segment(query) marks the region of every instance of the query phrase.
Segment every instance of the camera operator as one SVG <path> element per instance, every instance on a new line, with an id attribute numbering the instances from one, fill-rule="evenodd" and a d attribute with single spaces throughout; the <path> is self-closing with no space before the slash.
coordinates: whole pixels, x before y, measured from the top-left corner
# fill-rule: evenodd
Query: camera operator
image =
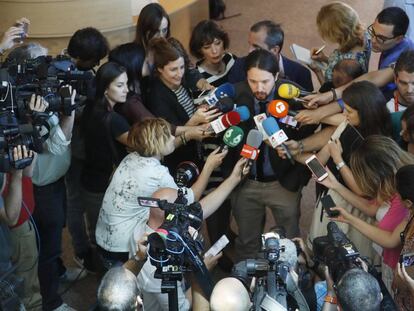
<path id="1" fill-rule="evenodd" d="M 18 216 L 13 223 L 9 223 L 10 233 L 10 239 L 12 247 L 12 263 L 16 266 L 15 275 L 24 279 L 24 290 L 22 298 L 26 308 L 32 310 L 41 310 L 41 299 L 37 268 L 38 268 L 37 260 L 39 255 L 36 243 L 35 224 L 32 217 L 35 208 L 34 204 L 33 187 L 31 179 L 34 162 L 34 153 L 25 146 L 19 145 L 13 148 L 13 161 L 27 159 L 31 161 L 31 164 L 20 170 L 14 168 L 6 175 L 5 184 L 3 195 L 6 199 L 10 197 L 16 198 L 15 188 L 21 187 L 22 196 Z M 16 172 L 20 174 L 16 179 Z M 20 201 L 20 193 L 18 196 Z"/>
<path id="2" fill-rule="evenodd" d="M 245 167 L 246 160 L 241 158 L 237 163 L 233 170 L 231 175 L 214 190 L 199 201 L 203 211 L 203 219 L 205 219 L 217 210 L 222 203 L 245 175 L 247 175 L 250 168 L 249 166 Z M 154 278 L 155 267 L 153 267 L 148 259 L 138 277 L 138 281 L 143 298 L 144 304 L 144 308 L 148 310 L 168 310 L 168 294 L 161 294 L 161 280 Z M 165 219 L 164 211 L 158 208 L 151 208 L 149 219 L 145 227 L 136 227 L 130 246 L 133 254 L 135 251 L 134 247 L 136 243 L 144 233 L 152 233 L 162 225 Z M 173 202 L 177 199 L 177 190 L 170 188 L 163 188 L 154 193 L 152 197 Z M 178 283 L 178 302 L 179 310 L 188 310 L 191 306 L 185 297 L 180 283 Z M 205 258 L 206 266 L 215 265 L 221 253 L 216 256 Z M 197 298 L 201 298 L 197 292 L 196 294 Z M 198 310 L 194 304 L 193 309 Z M 194 203 L 189 201 L 188 204 Z"/>
<path id="3" fill-rule="evenodd" d="M 81 173 L 85 158 L 84 141 L 81 129 L 80 122 L 83 110 L 78 108 L 75 114 L 75 120 L 71 145 L 72 154 L 70 167 L 65 177 L 65 181 L 67 194 L 67 220 L 68 228 L 72 238 L 72 244 L 75 252 L 74 261 L 80 266 L 85 268 L 90 272 L 94 272 L 96 268 L 93 249 L 91 246 L 96 244 L 95 237 L 95 225 L 97 216 L 97 212 L 92 208 L 96 205 L 89 204 L 85 199 L 84 190 L 81 185 Z M 109 53 L 109 45 L 107 40 L 100 31 L 91 27 L 76 30 L 68 42 L 67 53 L 72 59 L 77 70 L 92 72 L 94 76 L 96 74 L 94 67 L 98 66 L 100 62 Z M 87 91 L 85 105 L 93 105 L 96 88 L 95 77 L 87 82 Z M 86 216 L 87 226 L 85 226 L 85 220 L 84 213 Z M 87 234 L 86 227 L 89 229 Z"/>
<path id="4" fill-rule="evenodd" d="M 20 169 L 12 169 L 9 174 L 9 179 L 7 193 L 4 190 L 6 183 L 6 175 L 0 174 L 1 193 L 0 200 L 0 245 L 2 245 L 0 252 L 0 280 L 11 268 L 12 263 L 16 268 L 14 272 L 18 277 L 22 277 L 24 280 L 23 302 L 27 308 L 33 306 L 40 300 L 40 296 L 38 288 L 37 269 L 37 264 L 33 265 L 37 258 L 37 254 L 36 243 L 33 229 L 26 218 L 26 222 L 21 222 L 23 212 L 22 207 L 24 203 L 23 198 L 23 184 L 22 180 L 26 174 L 30 174 L 30 168 L 26 170 Z M 33 157 L 33 153 L 27 150 L 25 146 L 19 145 L 13 148 L 13 160 L 16 161 Z M 8 294 L 4 294 L 2 298 L 6 298 Z M 23 248 L 25 253 L 20 253 Z M 26 232 L 26 227 L 30 228 Z M 24 235 L 24 239 L 19 239 Z M 33 268 L 28 271 L 28 267 Z"/>
<path id="5" fill-rule="evenodd" d="M 325 298 L 325 302 L 322 309 L 324 311 L 338 310 L 349 311 L 377 311 L 381 310 L 382 295 L 380 286 L 376 278 L 369 273 L 361 269 L 355 268 L 348 270 L 337 283 L 335 287 L 327 267 L 325 273 L 328 286 L 328 293 Z"/>
<path id="6" fill-rule="evenodd" d="M 67 270 L 60 259 L 62 238 L 62 232 L 65 221 L 65 205 L 66 195 L 64 177 L 70 165 L 70 145 L 75 112 L 73 110 L 70 116 L 51 114 L 48 120 L 50 127 L 50 133 L 48 138 L 44 143 L 44 152 L 39 154 L 33 170 L 33 175 L 34 193 L 36 208 L 33 216 L 38 227 L 41 246 L 39 257 L 39 267 L 38 272 L 43 304 L 43 310 L 70 310 L 68 306 L 63 303 L 62 299 L 58 293 L 59 281 L 61 277 L 67 277 L 67 280 L 74 279 L 79 276 L 79 271 Z M 29 105 L 32 111 L 37 112 L 44 112 L 48 106 L 48 102 L 41 97 L 33 95 Z M 71 92 L 71 104 L 74 105 L 76 89 Z"/>
<path id="7" fill-rule="evenodd" d="M 121 266 L 112 268 L 104 275 L 99 286 L 97 295 L 98 299 L 98 305 L 96 310 L 103 311 L 117 310 L 128 311 L 132 311 L 137 310 L 139 305 L 143 303 L 140 301 L 138 284 L 137 280 L 137 276 L 146 260 L 147 250 L 146 244 L 147 242 L 147 235 L 144 235 L 142 239 L 137 244 L 137 250 L 134 256 Z"/>

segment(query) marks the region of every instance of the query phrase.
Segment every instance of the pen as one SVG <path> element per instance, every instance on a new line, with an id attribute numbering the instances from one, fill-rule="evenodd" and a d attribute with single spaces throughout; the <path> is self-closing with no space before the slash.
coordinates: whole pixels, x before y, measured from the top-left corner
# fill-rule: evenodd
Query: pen
<path id="1" fill-rule="evenodd" d="M 324 45 L 320 47 L 314 54 L 314 55 L 318 55 L 326 46 Z"/>

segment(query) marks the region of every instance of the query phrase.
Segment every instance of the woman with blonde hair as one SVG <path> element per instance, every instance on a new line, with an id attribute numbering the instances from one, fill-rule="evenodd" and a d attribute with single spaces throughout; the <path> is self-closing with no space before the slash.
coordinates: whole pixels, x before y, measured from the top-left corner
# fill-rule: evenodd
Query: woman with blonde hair
<path id="1" fill-rule="evenodd" d="M 371 43 L 367 35 L 356 11 L 350 6 L 342 2 L 336 1 L 323 6 L 319 11 L 317 17 L 317 23 L 318 31 L 322 38 L 328 42 L 339 45 L 328 58 L 322 51 L 316 54 L 317 48 L 312 48 L 312 59 L 323 63 L 327 65 L 323 73 L 320 67 L 312 66 L 321 84 L 332 81 L 333 68 L 339 62 L 344 59 L 356 59 L 361 66 L 364 72 L 368 72 L 368 67 L 371 50 Z"/>
<path id="2" fill-rule="evenodd" d="M 161 160 L 166 156 L 174 152 L 174 137 L 171 133 L 170 126 L 163 118 L 152 118 L 133 125 L 129 131 L 128 140 L 132 152 L 125 157 L 117 168 L 105 193 L 96 228 L 96 239 L 99 250 L 104 260 L 104 266 L 108 268 L 119 262 L 125 262 L 128 258 L 129 242 L 135 227 L 141 224 L 145 224 L 149 216 L 149 208 L 140 206 L 137 200 L 139 196 L 149 197 L 157 190 L 161 188 L 178 188 L 167 167 L 161 164 Z M 208 179 L 214 169 L 220 165 L 227 152 L 218 153 L 218 148 L 209 156 L 199 177 L 192 187 L 185 190 L 186 195 L 189 202 L 199 199 L 207 184 Z"/>
<path id="3" fill-rule="evenodd" d="M 387 136 L 373 135 L 366 138 L 363 143 L 351 154 L 350 166 L 357 185 L 364 196 L 358 196 L 336 180 L 332 173 L 321 183 L 327 187 L 336 191 L 341 195 L 351 204 L 368 216 L 376 216 L 378 223 L 374 226 L 353 215 L 340 206 L 332 209 L 340 211 L 340 216 L 334 220 L 349 224 L 373 241 L 382 247 L 383 275 L 384 282 L 390 290 L 393 277 L 392 271 L 396 268 L 401 250 L 401 242 L 395 239 L 391 241 L 385 237 L 408 221 L 408 211 L 404 206 L 397 192 L 395 177 L 397 170 L 405 165 L 414 164 L 414 157 L 400 148 L 397 143 Z"/>

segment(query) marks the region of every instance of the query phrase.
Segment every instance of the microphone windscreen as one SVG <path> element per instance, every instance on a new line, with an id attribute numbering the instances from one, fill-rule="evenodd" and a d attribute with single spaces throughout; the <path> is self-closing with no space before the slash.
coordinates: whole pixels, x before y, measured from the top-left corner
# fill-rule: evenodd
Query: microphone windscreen
<path id="1" fill-rule="evenodd" d="M 222 116 L 222 120 L 221 118 L 223 124 L 226 128 L 234 125 L 238 125 L 240 122 L 241 121 L 240 116 L 236 111 L 231 111 Z"/>
<path id="2" fill-rule="evenodd" d="M 235 91 L 234 86 L 230 83 L 225 83 L 216 88 L 215 92 L 216 97 L 220 99 L 226 97 L 231 97 L 231 98 L 235 96 Z"/>
<path id="3" fill-rule="evenodd" d="M 278 91 L 279 96 L 286 99 L 290 99 L 301 96 L 300 95 L 300 89 L 295 86 L 291 84 L 285 83 L 284 83 L 279 86 Z"/>
<path id="4" fill-rule="evenodd" d="M 287 263 L 291 269 L 295 269 L 297 264 L 298 259 L 297 256 L 297 250 L 296 246 L 293 241 L 289 239 L 283 238 L 285 239 L 280 239 L 279 242 L 280 247 L 284 246 L 285 250 L 282 252 L 280 252 L 280 255 L 279 260 Z"/>
<path id="5" fill-rule="evenodd" d="M 236 108 L 235 111 L 239 113 L 241 120 L 241 121 L 245 121 L 249 119 L 250 117 L 250 113 L 249 109 L 245 106 L 240 106 Z"/>
<path id="6" fill-rule="evenodd" d="M 268 113 L 277 118 L 282 118 L 287 116 L 289 110 L 289 106 L 287 102 L 283 100 L 273 100 L 269 103 L 268 108 Z"/>
<path id="7" fill-rule="evenodd" d="M 247 135 L 246 144 L 254 148 L 258 149 L 260 146 L 263 140 L 263 135 L 259 130 L 255 129 L 251 129 Z"/>
<path id="8" fill-rule="evenodd" d="M 235 105 L 232 99 L 231 99 L 227 97 L 223 97 L 225 98 L 221 98 L 214 107 L 215 108 L 224 113 L 226 113 L 233 110 Z"/>
<path id="9" fill-rule="evenodd" d="M 223 142 L 228 146 L 233 148 L 240 144 L 244 136 L 244 132 L 243 131 L 240 127 L 236 126 L 231 126 L 231 127 L 227 129 L 223 137 Z"/>
<path id="10" fill-rule="evenodd" d="M 279 126 L 275 118 L 271 117 L 269 117 L 262 122 L 263 129 L 265 130 L 266 134 L 270 136 L 280 130 Z"/>

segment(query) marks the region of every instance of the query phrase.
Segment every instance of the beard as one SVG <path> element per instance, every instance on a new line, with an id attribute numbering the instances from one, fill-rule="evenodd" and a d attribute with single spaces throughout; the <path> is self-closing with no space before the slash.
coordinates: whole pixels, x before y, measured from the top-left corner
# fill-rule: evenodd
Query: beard
<path id="1" fill-rule="evenodd" d="M 255 92 L 254 95 L 257 100 L 261 101 L 266 100 L 269 95 L 270 94 L 266 94 L 265 92 Z"/>

